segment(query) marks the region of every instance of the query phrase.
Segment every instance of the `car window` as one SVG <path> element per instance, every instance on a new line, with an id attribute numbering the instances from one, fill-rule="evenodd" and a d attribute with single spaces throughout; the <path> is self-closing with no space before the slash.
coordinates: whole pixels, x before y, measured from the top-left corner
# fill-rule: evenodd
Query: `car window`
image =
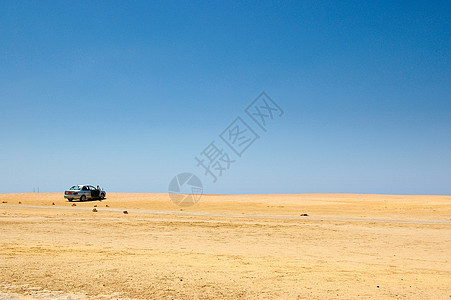
<path id="1" fill-rule="evenodd" d="M 73 186 L 68 190 L 79 190 L 79 186 Z"/>
<path id="2" fill-rule="evenodd" d="M 90 191 L 91 190 L 95 190 L 96 189 L 92 186 L 89 186 Z"/>

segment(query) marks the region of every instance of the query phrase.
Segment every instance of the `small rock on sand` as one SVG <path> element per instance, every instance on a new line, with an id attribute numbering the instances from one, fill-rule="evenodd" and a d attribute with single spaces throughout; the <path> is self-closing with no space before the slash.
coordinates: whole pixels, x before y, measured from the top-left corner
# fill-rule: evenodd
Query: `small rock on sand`
<path id="1" fill-rule="evenodd" d="M 2 201 L 3 204 L 6 204 L 8 202 L 6 201 Z"/>
<path id="2" fill-rule="evenodd" d="M 94 207 L 97 207 L 97 205 L 94 205 Z"/>
<path id="3" fill-rule="evenodd" d="M 55 205 L 54 201 L 52 204 L 53 205 Z"/>
<path id="4" fill-rule="evenodd" d="M 76 206 L 75 202 L 74 204 L 73 202 L 72 206 Z"/>
<path id="5" fill-rule="evenodd" d="M 106 207 L 109 207 L 109 205 L 106 205 Z"/>
<path id="6" fill-rule="evenodd" d="M 99 211 L 95 208 L 93 208 L 92 212 L 97 212 Z"/>
<path id="7" fill-rule="evenodd" d="M 308 216 L 308 214 L 306 213 L 304 213 L 299 216 Z"/>
<path id="8" fill-rule="evenodd" d="M 128 211 L 123 211 L 124 214 L 128 214 Z"/>

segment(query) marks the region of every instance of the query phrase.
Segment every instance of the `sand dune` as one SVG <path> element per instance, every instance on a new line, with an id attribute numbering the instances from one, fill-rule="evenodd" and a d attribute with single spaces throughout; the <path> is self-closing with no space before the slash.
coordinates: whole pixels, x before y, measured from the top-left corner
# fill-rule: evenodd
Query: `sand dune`
<path id="1" fill-rule="evenodd" d="M 413 196 L 334 194 L 266 195 L 204 195 L 196 206 L 185 208 L 176 207 L 169 199 L 167 194 L 137 194 L 109 193 L 107 200 L 72 204 L 64 200 L 61 193 L 43 194 L 0 194 L 0 298 L 22 299 L 27 297 L 67 299 L 174 298 L 178 299 L 241 298 L 249 299 L 270 298 L 335 298 L 339 299 L 372 298 L 449 299 L 451 294 L 451 196 Z"/>

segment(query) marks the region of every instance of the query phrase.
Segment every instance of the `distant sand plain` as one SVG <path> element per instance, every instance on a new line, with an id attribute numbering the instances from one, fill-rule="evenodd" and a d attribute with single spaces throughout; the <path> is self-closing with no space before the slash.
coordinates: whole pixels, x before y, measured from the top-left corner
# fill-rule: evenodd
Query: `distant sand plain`
<path id="1" fill-rule="evenodd" d="M 451 299 L 451 196 L 418 196 L 334 194 L 209 195 L 204 195 L 194 207 L 182 208 L 174 205 L 166 194 L 141 194 L 109 193 L 104 201 L 75 202 L 76 206 L 64 199 L 62 193 L 42 193 L 38 194 L 0 194 L 0 299 L 48 299 L 210 299 L 215 298 L 238 299 L 352 299 L 362 298 L 383 299 Z"/>

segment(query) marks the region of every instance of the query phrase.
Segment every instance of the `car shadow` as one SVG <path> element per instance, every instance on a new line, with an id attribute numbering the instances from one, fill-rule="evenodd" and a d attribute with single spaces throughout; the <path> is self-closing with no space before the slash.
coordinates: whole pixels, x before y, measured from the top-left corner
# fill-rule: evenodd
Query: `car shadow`
<path id="1" fill-rule="evenodd" d="M 107 199 L 108 198 L 104 198 L 102 199 L 98 198 L 96 199 L 89 199 L 82 201 L 78 199 L 79 200 L 67 201 L 70 202 L 81 202 L 79 203 L 88 202 L 97 202 L 95 201 L 101 202 Z"/>

